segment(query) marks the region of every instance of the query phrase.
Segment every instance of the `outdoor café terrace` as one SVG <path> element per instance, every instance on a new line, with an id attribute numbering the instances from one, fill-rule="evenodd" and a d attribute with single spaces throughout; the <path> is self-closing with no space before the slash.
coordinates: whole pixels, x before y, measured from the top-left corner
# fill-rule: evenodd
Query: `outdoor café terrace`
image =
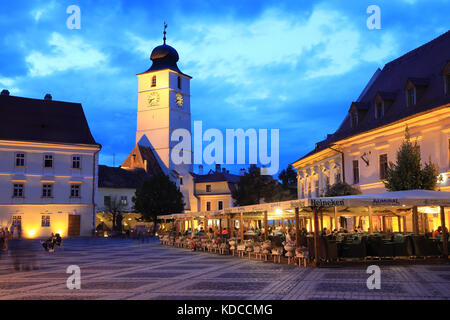
<path id="1" fill-rule="evenodd" d="M 283 259 L 287 259 L 288 263 L 295 262 L 304 265 L 311 265 L 350 260 L 439 258 L 448 259 L 448 233 L 450 209 L 450 192 L 419 190 L 410 190 L 384 193 L 335 197 L 312 198 L 229 208 L 222 210 L 172 214 L 157 217 L 163 221 L 160 236 L 163 243 L 192 249 L 259 258 L 265 260 L 272 259 L 279 262 Z"/>

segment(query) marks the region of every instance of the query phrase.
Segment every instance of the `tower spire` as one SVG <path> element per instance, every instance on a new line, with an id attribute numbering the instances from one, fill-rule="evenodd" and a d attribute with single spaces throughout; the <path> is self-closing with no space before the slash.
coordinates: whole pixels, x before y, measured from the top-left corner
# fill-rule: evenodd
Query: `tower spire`
<path id="1" fill-rule="evenodd" d="M 164 22 L 164 30 L 163 35 L 164 33 L 163 39 L 163 43 L 166 44 L 166 33 L 167 25 L 165 21 Z"/>

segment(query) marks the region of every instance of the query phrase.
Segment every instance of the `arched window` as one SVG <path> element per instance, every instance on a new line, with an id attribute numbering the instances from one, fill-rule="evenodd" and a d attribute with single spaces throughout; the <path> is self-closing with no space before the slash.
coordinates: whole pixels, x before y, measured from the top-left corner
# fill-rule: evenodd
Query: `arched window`
<path id="1" fill-rule="evenodd" d="M 181 78 L 182 77 L 178 76 L 177 81 L 178 89 L 181 89 Z"/>
<path id="2" fill-rule="evenodd" d="M 152 79 L 151 87 L 155 87 L 156 85 L 156 76 L 153 76 Z"/>

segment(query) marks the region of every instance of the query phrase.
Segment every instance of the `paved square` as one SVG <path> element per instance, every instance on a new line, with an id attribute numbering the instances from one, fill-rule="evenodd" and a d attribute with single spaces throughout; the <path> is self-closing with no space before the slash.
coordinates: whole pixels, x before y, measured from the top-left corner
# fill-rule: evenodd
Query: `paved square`
<path id="1" fill-rule="evenodd" d="M 396 266 L 381 266 L 381 290 L 369 290 L 366 286 L 367 275 L 364 267 L 340 268 L 300 268 L 296 266 L 200 252 L 191 252 L 185 249 L 162 246 L 155 239 L 145 244 L 135 240 L 107 239 L 74 239 L 65 241 L 64 250 L 58 249 L 53 253 L 44 252 L 37 241 L 20 243 L 17 249 L 0 255 L 0 299 L 40 299 L 44 300 L 67 299 L 134 299 L 185 300 L 208 299 L 214 300 L 285 299 L 450 299 L 450 265 Z M 81 290 L 69 290 L 66 286 L 67 277 L 66 268 L 70 265 L 78 265 L 81 269 Z"/>

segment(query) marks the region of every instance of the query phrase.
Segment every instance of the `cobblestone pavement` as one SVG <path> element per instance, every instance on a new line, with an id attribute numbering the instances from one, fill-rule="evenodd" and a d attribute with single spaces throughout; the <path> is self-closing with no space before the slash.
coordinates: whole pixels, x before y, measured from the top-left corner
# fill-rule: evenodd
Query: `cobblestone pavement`
<path id="1" fill-rule="evenodd" d="M 91 239 L 65 240 L 64 251 L 58 248 L 54 253 L 44 252 L 37 241 L 24 241 L 10 244 L 13 249 L 0 255 L 0 299 L 176 299 L 180 300 L 215 299 L 225 300 L 234 299 L 244 300 L 249 299 L 450 299 L 450 265 L 381 266 L 381 290 L 367 290 L 366 281 L 368 277 L 364 267 L 328 268 L 306 268 L 290 265 L 266 262 L 202 252 L 191 252 L 185 249 L 162 246 L 155 240 L 145 243 L 133 240 Z M 68 290 L 66 284 L 67 279 L 66 268 L 70 265 L 78 265 L 81 269 L 81 290 Z"/>

